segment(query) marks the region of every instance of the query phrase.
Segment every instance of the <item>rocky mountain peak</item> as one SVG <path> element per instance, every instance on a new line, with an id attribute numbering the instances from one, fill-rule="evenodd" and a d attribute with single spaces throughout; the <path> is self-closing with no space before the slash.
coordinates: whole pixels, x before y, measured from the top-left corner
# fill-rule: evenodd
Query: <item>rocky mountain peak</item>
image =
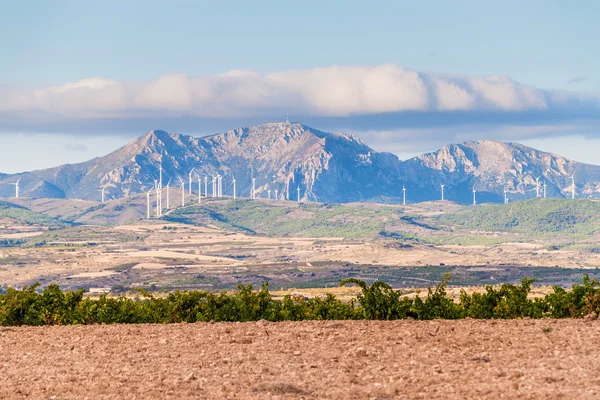
<path id="1" fill-rule="evenodd" d="M 299 186 L 303 199 L 338 202 L 363 201 L 401 202 L 403 184 L 407 189 L 407 202 L 439 199 L 439 184 L 444 183 L 446 199 L 471 203 L 473 186 L 477 188 L 478 201 L 503 201 L 504 189 L 508 190 L 512 199 L 529 198 L 535 195 L 537 177 L 546 184 L 548 197 L 564 197 L 570 194 L 570 175 L 575 172 L 578 197 L 600 197 L 600 167 L 578 163 L 553 154 L 543 152 L 515 143 L 481 140 L 448 145 L 439 150 L 401 162 L 393 154 L 376 152 L 354 135 L 320 131 L 299 123 L 275 122 L 230 130 L 223 133 L 198 138 L 157 129 L 151 131 L 112 153 L 86 162 L 22 174 L 21 192 L 24 196 L 76 198 L 99 200 L 99 186 L 107 188 L 107 198 L 118 198 L 152 189 L 162 164 L 163 182 L 184 180 L 188 186 L 191 172 L 194 194 L 198 191 L 197 178 L 209 179 L 218 174 L 224 177 L 224 195 L 230 194 L 232 179 L 236 179 L 238 196 L 249 196 L 252 179 L 256 179 L 257 193 L 263 197 L 276 190 L 283 198 L 293 199 Z M 0 185 L 0 196 L 14 195 L 11 185 Z M 14 175 L 0 175 L 0 184 L 14 181 Z"/>

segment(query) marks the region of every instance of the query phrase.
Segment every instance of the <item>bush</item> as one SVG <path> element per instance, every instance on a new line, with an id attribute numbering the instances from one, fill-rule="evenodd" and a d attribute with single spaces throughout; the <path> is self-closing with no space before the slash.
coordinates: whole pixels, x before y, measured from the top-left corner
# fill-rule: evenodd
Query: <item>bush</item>
<path id="1" fill-rule="evenodd" d="M 458 302 L 447 296 L 446 288 L 451 278 L 449 274 L 433 289 L 429 287 L 426 298 L 422 298 L 419 293 L 412 299 L 382 281 L 375 282 L 370 286 L 358 279 L 342 280 L 341 285 L 356 284 L 362 291 L 351 301 L 346 304 L 330 293 L 323 298 L 308 298 L 288 295 L 281 300 L 273 300 L 266 281 L 257 292 L 251 285 L 239 285 L 236 292 L 219 294 L 201 291 L 176 291 L 163 298 L 156 297 L 144 290 L 135 289 L 135 297 L 110 297 L 102 294 L 98 300 L 84 297 L 84 290 L 65 292 L 56 285 L 51 285 L 40 291 L 39 283 L 19 290 L 9 288 L 0 293 L 0 326 L 136 323 L 169 323 L 211 321 L 247 322 L 264 319 L 271 321 L 328 320 L 350 320 L 354 319 L 391 320 L 410 318 L 421 320 L 471 318 L 483 319 L 498 318 L 508 319 L 528 317 L 535 318 L 579 318 L 591 314 L 600 314 L 600 283 L 584 274 L 582 285 L 575 284 L 570 291 L 555 286 L 552 292 L 542 298 L 529 298 L 534 279 L 524 278 L 520 285 L 503 284 L 498 287 L 487 286 L 484 293 L 467 294 L 463 289 Z"/>

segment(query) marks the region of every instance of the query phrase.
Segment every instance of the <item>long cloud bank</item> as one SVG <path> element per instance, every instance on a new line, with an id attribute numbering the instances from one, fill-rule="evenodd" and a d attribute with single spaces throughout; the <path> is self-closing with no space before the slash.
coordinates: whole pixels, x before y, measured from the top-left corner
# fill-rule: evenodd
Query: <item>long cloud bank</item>
<path id="1" fill-rule="evenodd" d="M 55 86 L 27 90 L 0 86 L 0 135 L 19 132 L 88 135 L 122 134 L 132 138 L 156 128 L 196 135 L 209 134 L 270 121 L 283 121 L 288 113 L 291 119 L 322 130 L 354 132 L 378 150 L 408 153 L 430 150 L 448 143 L 466 140 L 489 139 L 518 141 L 535 138 L 570 136 L 600 137 L 600 94 L 546 90 L 517 82 L 506 76 L 474 76 L 421 73 L 390 64 L 372 67 L 356 66 L 335 66 L 305 70 L 260 74 L 249 71 L 233 71 L 216 75 L 193 77 L 182 74 L 168 74 L 146 82 L 123 82 L 102 78 L 90 78 Z"/>
<path id="2" fill-rule="evenodd" d="M 33 116 L 59 119 L 100 118 L 138 118 L 146 116 L 160 116 L 171 117 L 179 115 L 209 118 L 230 118 L 282 114 L 331 117 L 401 112 L 437 112 L 478 111 L 518 112 L 529 111 L 600 110 L 600 96 L 573 92 L 563 92 L 544 90 L 516 82 L 505 76 L 460 76 L 417 72 L 394 65 L 383 65 L 373 67 L 351 66 L 336 66 L 304 70 L 263 74 L 249 71 L 233 71 L 217 75 L 191 77 L 184 74 L 165 75 L 148 82 L 123 82 L 101 78 L 90 78 L 62 85 L 29 90 L 22 90 L 0 87 L 0 113 L 16 120 Z"/>

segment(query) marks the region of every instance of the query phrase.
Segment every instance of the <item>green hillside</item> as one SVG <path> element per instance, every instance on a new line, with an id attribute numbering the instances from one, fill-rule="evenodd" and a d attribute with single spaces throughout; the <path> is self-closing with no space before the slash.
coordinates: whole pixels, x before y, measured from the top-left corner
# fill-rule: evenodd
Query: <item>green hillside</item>
<path id="1" fill-rule="evenodd" d="M 387 226 L 405 223 L 401 219 L 403 214 L 400 209 L 392 207 L 372 207 L 368 206 L 313 203 L 297 205 L 289 202 L 282 203 L 241 200 L 235 201 L 207 201 L 201 206 L 195 206 L 176 209 L 164 218 L 170 221 L 206 225 L 211 224 L 227 229 L 278 236 L 317 237 L 342 237 L 351 238 L 373 236 L 386 229 Z"/>
<path id="2" fill-rule="evenodd" d="M 588 200 L 541 199 L 534 199 L 506 204 L 486 204 L 439 216 L 438 221 L 445 224 L 462 226 L 477 229 L 525 233 L 569 234 L 588 235 L 600 232 L 600 202 Z"/>
<path id="3" fill-rule="evenodd" d="M 28 209 L 22 206 L 2 201 L 0 201 L 0 218 L 8 218 L 17 221 L 26 225 L 35 225 L 57 227 L 69 226 L 69 224 L 57 219 Z"/>

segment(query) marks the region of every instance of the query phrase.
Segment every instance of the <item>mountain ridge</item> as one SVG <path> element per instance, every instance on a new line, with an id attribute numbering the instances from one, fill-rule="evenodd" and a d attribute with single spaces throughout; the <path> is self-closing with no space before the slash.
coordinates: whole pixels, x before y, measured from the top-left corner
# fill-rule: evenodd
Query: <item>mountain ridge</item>
<path id="1" fill-rule="evenodd" d="M 21 177 L 21 195 L 35 197 L 76 198 L 96 201 L 100 199 L 100 187 L 106 186 L 107 198 L 120 198 L 150 190 L 159 178 L 159 167 L 163 166 L 163 184 L 179 185 L 182 179 L 189 191 L 189 171 L 193 170 L 193 192 L 198 193 L 198 173 L 204 195 L 204 177 L 208 178 L 208 188 L 210 193 L 212 176 L 219 174 L 224 177 L 223 186 L 224 195 L 232 195 L 232 177 L 236 179 L 238 196 L 249 197 L 253 177 L 256 181 L 257 195 L 264 197 L 277 191 L 279 198 L 296 199 L 298 186 L 303 200 L 334 202 L 402 202 L 402 186 L 407 187 L 407 202 L 440 199 L 440 184 L 445 183 L 445 199 L 466 203 L 472 201 L 472 187 L 476 189 L 481 201 L 502 202 L 505 188 L 513 200 L 531 197 L 536 184 L 535 177 L 540 176 L 540 186 L 545 182 L 548 197 L 567 197 L 570 193 L 570 174 L 576 172 L 578 197 L 600 197 L 600 167 L 576 162 L 555 154 L 540 151 L 518 143 L 480 140 L 447 145 L 438 150 L 401 161 L 394 154 L 375 151 L 359 138 L 350 134 L 325 132 L 297 123 L 284 122 L 240 128 L 202 137 L 196 137 L 157 129 L 150 131 L 107 155 L 76 164 L 67 164 L 47 169 L 11 175 L 0 174 L 0 183 L 9 183 Z M 14 186 L 0 185 L 0 198 L 14 195 Z"/>

